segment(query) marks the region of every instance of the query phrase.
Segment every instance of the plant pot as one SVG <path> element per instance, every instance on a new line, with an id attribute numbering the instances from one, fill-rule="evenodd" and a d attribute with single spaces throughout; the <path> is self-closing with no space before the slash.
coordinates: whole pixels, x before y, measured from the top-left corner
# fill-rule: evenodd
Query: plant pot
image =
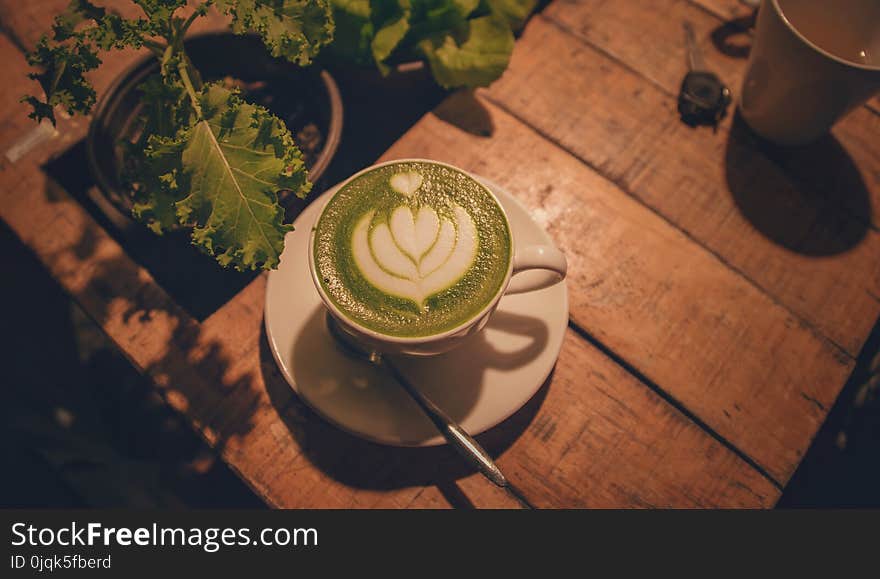
<path id="1" fill-rule="evenodd" d="M 271 56 L 257 35 L 235 35 L 229 32 L 196 35 L 184 41 L 186 52 L 205 81 L 231 79 L 242 89 L 243 97 L 250 102 L 264 106 L 286 123 L 297 144 L 303 151 L 311 182 L 315 183 L 321 178 L 339 146 L 343 119 L 342 101 L 335 81 L 327 71 L 312 67 L 304 68 Z M 151 55 L 135 63 L 114 81 L 95 107 L 86 142 L 86 153 L 90 169 L 99 188 L 118 215 L 108 215 L 113 222 L 127 228 L 133 223 L 131 216 L 132 198 L 121 177 L 124 158 L 120 141 L 134 137 L 139 129 L 138 118 L 141 109 L 139 85 L 151 75 L 159 72 L 159 63 Z M 286 206 L 290 200 L 281 195 L 281 203 Z M 108 213 L 108 204 L 101 204 L 103 212 Z"/>

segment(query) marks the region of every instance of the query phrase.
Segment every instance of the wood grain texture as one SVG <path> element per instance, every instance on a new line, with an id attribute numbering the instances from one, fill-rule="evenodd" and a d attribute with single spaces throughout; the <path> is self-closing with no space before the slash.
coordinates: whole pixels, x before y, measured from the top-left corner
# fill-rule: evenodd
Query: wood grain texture
<path id="1" fill-rule="evenodd" d="M 771 505 L 779 491 L 769 482 L 586 342 L 570 331 L 550 383 L 519 414 L 480 438 L 499 457 L 499 464 L 539 507 L 664 505 L 701 506 L 719 502 L 739 506 Z M 265 388 L 284 410 L 284 415 L 294 426 L 290 444 L 299 445 L 303 452 L 294 462 L 294 468 L 311 466 L 307 488 L 282 483 L 288 464 L 270 458 L 262 475 L 275 478 L 270 491 L 287 493 L 275 499 L 281 505 L 325 504 L 340 493 L 338 480 L 370 490 L 366 497 L 347 490 L 344 506 L 367 505 L 378 497 L 376 489 L 423 477 L 443 478 L 446 472 L 455 478 L 461 467 L 446 449 L 393 449 L 360 441 L 331 427 L 308 411 L 280 377 L 270 356 L 264 354 L 262 378 Z M 260 292 L 248 290 L 203 324 L 204 333 L 225 342 L 232 360 L 250 357 L 248 345 L 263 333 L 261 319 L 253 313 L 261 309 L 263 283 L 255 282 Z M 469 477 L 458 483 L 469 500 L 481 506 L 492 503 L 496 490 L 481 479 Z M 419 504 L 431 495 L 411 488 L 397 498 L 408 506 Z M 451 481 L 441 481 L 437 483 L 442 488 Z"/>
<path id="2" fill-rule="evenodd" d="M 262 307 L 266 277 L 258 278 L 202 324 L 195 323 L 168 295 L 70 196 L 39 169 L 49 156 L 83 135 L 85 126 L 62 120 L 61 135 L 0 172 L 0 215 L 35 253 L 57 281 L 82 305 L 137 368 L 149 375 L 169 404 L 187 417 L 189 421 L 258 494 L 273 506 L 348 507 L 515 507 L 515 502 L 476 474 L 467 472 L 450 449 L 396 449 L 368 443 L 347 435 L 314 415 L 295 397 L 278 372 L 263 334 Z M 580 337 L 570 332 L 553 378 L 525 409 L 482 438 L 504 468 L 539 506 L 772 506 L 779 490 L 742 460 Z M 14 67 L 22 65 L 20 54 L 3 53 Z M 2 107 L 14 106 L 12 100 L 3 99 Z"/>
<path id="3" fill-rule="evenodd" d="M 19 102 L 22 96 L 27 93 L 35 93 L 40 90 L 39 84 L 26 78 L 29 68 L 13 42 L 5 34 L 0 34 L 0 54 L 14 56 L 5 62 L 3 74 L 4 82 L 0 83 L 0 101 L 5 105 L 0 111 L 0 169 L 9 162 L 5 153 L 23 136 L 37 127 L 34 121 L 26 116 L 30 113 L 30 108 L 27 104 Z"/>
<path id="4" fill-rule="evenodd" d="M 653 14 L 643 21 L 638 10 L 628 20 L 601 4 L 592 12 L 581 3 L 556 2 L 547 8 L 547 18 L 534 18 L 519 41 L 509 70 L 485 95 L 574 154 L 690 235 L 854 356 L 880 313 L 880 238 L 869 224 L 880 185 L 880 151 L 873 138 L 880 133 L 880 117 L 866 111 L 847 120 L 865 127 L 859 135 L 824 140 L 812 147 L 788 151 L 760 144 L 741 123 L 728 118 L 716 135 L 709 129 L 692 130 L 677 119 L 674 81 L 684 69 L 684 48 L 649 51 L 639 36 L 663 35 L 667 22 L 679 35 L 680 19 Z M 674 3 L 689 14 L 700 31 L 705 31 L 710 16 L 686 3 Z M 607 45 L 596 49 L 588 38 L 603 42 L 605 29 L 611 29 Z M 636 55 L 651 51 L 650 68 L 637 62 Z M 620 12 L 636 3 L 608 3 Z M 657 69 L 650 82 L 641 73 L 645 68 Z M 637 48 L 624 50 L 631 40 Z M 662 0 L 651 5 L 669 4 Z"/>
<path id="5" fill-rule="evenodd" d="M 389 156 L 419 156 L 447 161 L 497 181 L 528 205 L 536 219 L 545 226 L 568 256 L 570 266 L 571 316 L 576 323 L 624 358 L 782 482 L 792 473 L 851 370 L 852 361 L 704 249 L 568 153 L 547 143 L 540 135 L 494 105 L 461 92 L 424 119 L 389 151 Z M 480 136 L 480 127 L 492 127 L 492 138 Z"/>
<path id="6" fill-rule="evenodd" d="M 69 0 L 33 0 L 26 2 L 20 2 L 13 0 L 2 0 L 0 4 L 0 28 L 10 41 L 21 50 L 33 50 L 42 35 L 49 33 L 53 19 L 69 5 Z"/>
<path id="7" fill-rule="evenodd" d="M 182 413 L 227 462 L 268 504 L 279 507 L 439 507 L 443 506 L 516 507 L 514 502 L 476 474 L 466 472 L 450 449 L 395 449 L 361 441 L 324 422 L 300 403 L 277 371 L 262 332 L 262 304 L 266 278 L 260 277 L 201 325 L 189 318 L 150 277 L 64 192 L 33 167 L 18 166 L 0 175 L 1 216 L 40 258 L 56 280 L 82 305 L 138 369 L 150 375 L 169 404 Z M 537 505 L 548 507 L 597 506 L 768 507 L 779 497 L 777 488 L 697 426 L 579 337 L 570 334 L 550 385 L 525 410 L 484 437 L 484 443 L 500 457 L 500 463 Z"/>

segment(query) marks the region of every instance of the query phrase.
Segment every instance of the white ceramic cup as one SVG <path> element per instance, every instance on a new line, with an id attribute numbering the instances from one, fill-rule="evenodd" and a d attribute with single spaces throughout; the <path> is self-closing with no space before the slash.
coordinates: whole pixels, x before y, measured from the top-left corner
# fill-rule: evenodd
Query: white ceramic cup
<path id="1" fill-rule="evenodd" d="M 314 285 L 325 306 L 340 328 L 368 349 L 388 354 L 399 354 L 426 356 L 441 354 L 459 345 L 463 339 L 483 329 L 503 296 L 542 289 L 563 280 L 568 269 L 565 255 L 556 247 L 549 245 L 533 245 L 517 250 L 513 231 L 504 208 L 489 187 L 476 178 L 461 169 L 448 164 L 426 159 L 400 159 L 374 165 L 359 172 L 335 187 L 329 195 L 313 226 L 308 247 L 310 271 Z M 363 174 L 382 166 L 405 162 L 421 162 L 445 166 L 467 174 L 483 187 L 501 209 L 511 235 L 511 255 L 504 280 L 495 296 L 473 317 L 453 329 L 424 337 L 400 337 L 384 334 L 365 327 L 347 317 L 339 310 L 326 293 L 318 278 L 314 255 L 316 227 L 332 197 L 350 181 Z M 517 275 L 530 270 L 546 270 L 550 275 Z"/>
<path id="2" fill-rule="evenodd" d="M 754 40 L 739 105 L 742 116 L 755 132 L 771 141 L 784 145 L 796 145 L 810 142 L 825 134 L 838 119 L 880 91 L 880 0 L 763 0 L 759 9 Z"/>

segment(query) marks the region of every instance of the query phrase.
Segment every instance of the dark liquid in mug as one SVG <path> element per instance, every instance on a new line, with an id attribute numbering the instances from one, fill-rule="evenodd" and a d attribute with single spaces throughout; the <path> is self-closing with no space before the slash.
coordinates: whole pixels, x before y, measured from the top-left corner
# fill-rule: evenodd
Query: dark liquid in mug
<path id="1" fill-rule="evenodd" d="M 880 65 L 880 4 L 880 0 L 777 0 L 782 12 L 791 25 L 813 44 L 838 57 L 853 63 L 872 66 Z"/>

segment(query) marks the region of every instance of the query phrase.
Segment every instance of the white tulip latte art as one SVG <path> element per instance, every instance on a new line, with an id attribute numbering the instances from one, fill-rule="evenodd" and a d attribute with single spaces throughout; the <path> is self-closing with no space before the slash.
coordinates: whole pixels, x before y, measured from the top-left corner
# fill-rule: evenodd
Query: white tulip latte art
<path id="1" fill-rule="evenodd" d="M 468 321 L 496 297 L 506 276 L 510 261 L 511 241 L 506 219 L 494 198 L 473 178 L 453 168 L 426 162 L 400 162 L 379 167 L 356 177 L 334 195 L 317 224 L 314 249 L 316 269 L 325 292 L 344 314 L 365 327 L 393 336 L 427 336 L 445 331 Z"/>
<path id="2" fill-rule="evenodd" d="M 458 206 L 454 207 L 455 222 L 447 217 L 441 218 L 433 208 L 423 206 L 417 209 L 417 216 L 409 207 L 398 207 L 392 213 L 388 222 L 371 225 L 375 212 L 368 212 L 355 226 L 352 247 L 355 261 L 367 281 L 389 295 L 410 299 L 421 306 L 429 296 L 452 285 L 466 273 L 474 261 L 477 244 L 477 233 L 473 222 L 465 210 Z"/>

